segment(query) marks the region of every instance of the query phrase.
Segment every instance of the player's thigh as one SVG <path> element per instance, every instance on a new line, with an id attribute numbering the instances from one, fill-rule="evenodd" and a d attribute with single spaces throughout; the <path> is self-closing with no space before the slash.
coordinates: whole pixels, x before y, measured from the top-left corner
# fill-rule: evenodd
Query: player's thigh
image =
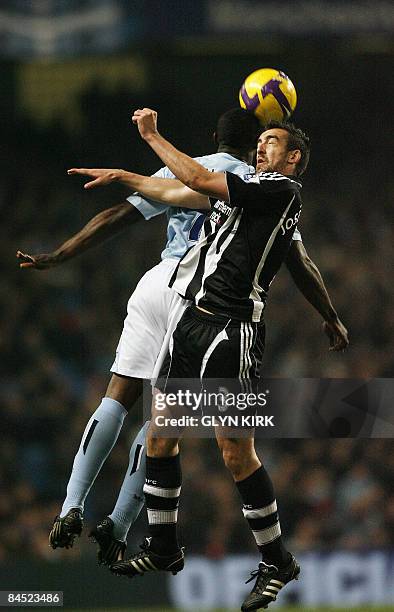
<path id="1" fill-rule="evenodd" d="M 199 379 L 200 375 L 201 365 L 204 353 L 210 341 L 210 337 L 207 333 L 207 328 L 200 325 L 199 319 L 195 317 L 195 306 L 189 306 L 183 313 L 174 330 L 169 340 L 169 347 L 161 368 L 159 378 L 160 383 L 159 388 L 163 390 L 163 384 L 165 380 L 174 379 L 174 380 L 185 379 Z"/>
<path id="2" fill-rule="evenodd" d="M 173 335 L 185 311 L 189 307 L 190 302 L 181 297 L 174 291 L 171 301 L 167 326 L 167 330 L 155 364 L 152 377 L 153 385 L 158 378 L 165 362 L 167 360 L 166 370 L 168 371 L 170 355 L 169 356 L 170 346 L 172 351 L 173 339 Z"/>
<path id="3" fill-rule="evenodd" d="M 134 378 L 126 376 L 121 376 L 117 374 L 113 373 L 107 388 L 106 396 L 121 403 L 126 410 L 130 410 L 139 397 L 141 396 L 143 387 L 143 381 L 139 378 Z"/>
<path id="4" fill-rule="evenodd" d="M 254 456 L 255 452 L 254 437 L 252 432 L 246 437 L 237 438 L 226 435 L 226 428 L 220 428 L 215 428 L 215 433 L 218 446 L 222 453 L 226 452 L 241 456 Z"/>
<path id="5" fill-rule="evenodd" d="M 137 286 L 128 303 L 127 314 L 111 371 L 121 376 L 126 376 L 135 378 L 150 379 L 165 336 L 168 322 L 168 316 L 174 292 L 167 286 L 177 262 L 171 260 L 162 262 L 146 273 Z"/>

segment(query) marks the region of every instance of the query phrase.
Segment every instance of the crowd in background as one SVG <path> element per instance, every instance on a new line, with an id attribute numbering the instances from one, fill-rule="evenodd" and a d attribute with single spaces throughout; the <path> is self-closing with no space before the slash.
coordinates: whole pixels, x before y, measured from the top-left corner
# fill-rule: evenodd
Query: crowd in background
<path id="1" fill-rule="evenodd" d="M 0 452 L 0 562 L 20 550 L 44 558 L 52 554 L 46 540 L 54 517 L 59 511 L 72 463 L 84 426 L 104 393 L 128 298 L 142 274 L 158 260 L 165 238 L 165 219 L 141 222 L 106 244 L 58 268 L 47 271 L 18 270 L 15 250 L 37 253 L 54 249 L 102 208 L 120 202 L 126 193 L 113 189 L 84 194 L 81 180 L 65 176 L 65 168 L 76 165 L 125 166 L 150 173 L 160 165 L 144 146 L 130 147 L 130 135 L 123 127 L 122 111 L 104 126 L 100 121 L 111 104 L 125 110 L 127 96 L 120 92 L 115 101 L 93 92 L 85 103 L 95 111 L 78 137 L 64 131 L 60 123 L 44 128 L 26 120 L 10 127 L 6 138 L 8 152 L 0 189 L 0 206 L 3 230 L 0 251 L 4 266 L 0 288 L 1 360 L 0 412 L 3 431 Z M 317 159 L 305 180 L 301 230 L 306 248 L 321 270 L 340 316 L 349 329 L 351 346 L 346 354 L 328 353 L 328 341 L 320 329 L 320 320 L 295 287 L 286 271 L 281 271 L 273 285 L 267 311 L 267 346 L 263 371 L 266 377 L 302 377 L 367 378 L 392 376 L 394 361 L 393 284 L 390 279 L 393 227 L 389 220 L 390 185 L 379 164 L 363 167 L 363 151 L 358 148 L 345 160 L 334 160 L 327 174 L 331 151 L 321 151 L 315 143 Z M 275 484 L 283 529 L 293 550 L 394 546 L 394 496 L 392 492 L 394 446 L 391 440 L 276 440 L 258 444 Z M 236 490 L 224 468 L 214 440 L 187 440 L 183 446 L 184 489 L 180 527 L 189 551 L 217 557 L 229 552 L 255 549 L 241 512 Z M 127 466 L 129 442 L 141 423 L 141 406 L 127 419 L 121 436 L 95 486 L 85 512 L 88 525 L 109 513 Z M 187 137 L 177 140 L 191 154 L 205 154 L 208 150 L 194 150 Z M 133 542 L 144 530 L 143 518 L 132 532 Z M 370 151 L 374 136 L 366 134 L 365 148 Z M 93 129 L 99 120 L 102 130 Z M 81 549 L 89 545 L 84 537 Z"/>

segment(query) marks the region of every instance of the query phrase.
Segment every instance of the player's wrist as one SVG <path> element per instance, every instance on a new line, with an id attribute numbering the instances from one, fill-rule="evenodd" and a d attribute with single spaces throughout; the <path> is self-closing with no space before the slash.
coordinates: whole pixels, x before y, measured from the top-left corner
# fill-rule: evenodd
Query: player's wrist
<path id="1" fill-rule="evenodd" d="M 62 251 L 61 249 L 58 250 L 53 252 L 47 255 L 46 265 L 51 266 L 55 266 L 60 264 L 69 259 L 70 255 L 66 251 Z"/>
<path id="2" fill-rule="evenodd" d="M 160 139 L 160 135 L 157 130 L 153 132 L 149 132 L 143 136 L 143 139 L 149 144 L 154 142 Z"/>
<path id="3" fill-rule="evenodd" d="M 113 180 L 117 182 L 121 182 L 125 181 L 126 177 L 132 173 L 126 171 L 122 169 L 118 169 L 114 171 L 114 176 Z"/>
<path id="4" fill-rule="evenodd" d="M 126 186 L 136 191 L 138 191 L 138 190 L 140 186 L 138 182 L 138 177 L 140 176 L 132 172 L 124 170 L 118 170 L 118 177 L 116 180 Z"/>
<path id="5" fill-rule="evenodd" d="M 106 177 L 109 182 L 118 182 L 120 181 L 122 176 L 125 171 L 121 169 L 114 169 L 107 172 Z"/>

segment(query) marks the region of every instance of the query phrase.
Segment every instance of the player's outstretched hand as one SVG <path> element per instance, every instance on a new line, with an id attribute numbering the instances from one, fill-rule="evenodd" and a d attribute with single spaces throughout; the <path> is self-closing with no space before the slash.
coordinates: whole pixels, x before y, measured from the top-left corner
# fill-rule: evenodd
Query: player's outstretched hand
<path id="1" fill-rule="evenodd" d="M 330 342 L 329 351 L 343 351 L 349 346 L 348 332 L 346 328 L 340 320 L 339 318 L 333 321 L 324 321 L 322 325 L 324 331 L 328 337 Z"/>
<path id="2" fill-rule="evenodd" d="M 132 118 L 132 122 L 138 126 L 139 132 L 142 138 L 146 140 L 151 136 L 157 133 L 157 112 L 153 110 L 148 108 L 138 109 L 134 111 Z"/>
<path id="3" fill-rule="evenodd" d="M 95 179 L 84 184 L 84 188 L 88 189 L 107 185 L 115 181 L 118 181 L 121 174 L 121 169 L 101 169 L 79 168 L 72 168 L 67 170 L 67 175 L 78 175 L 87 176 Z"/>
<path id="4" fill-rule="evenodd" d="M 58 263 L 54 255 L 48 254 L 30 255 L 22 252 L 18 250 L 16 254 L 16 258 L 20 260 L 19 265 L 20 268 L 28 268 L 43 269 L 47 269 L 54 266 Z"/>

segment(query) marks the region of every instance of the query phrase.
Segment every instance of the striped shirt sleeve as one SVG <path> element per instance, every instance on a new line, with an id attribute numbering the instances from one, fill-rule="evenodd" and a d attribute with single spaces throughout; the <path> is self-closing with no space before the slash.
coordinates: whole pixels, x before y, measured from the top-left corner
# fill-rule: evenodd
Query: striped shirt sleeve
<path id="1" fill-rule="evenodd" d="M 239 177 L 227 171 L 226 176 L 229 195 L 229 202 L 231 207 L 239 207 L 252 210 L 256 213 L 263 214 L 272 213 L 272 209 L 278 207 L 282 208 L 287 200 L 286 195 L 292 195 L 299 190 L 300 185 L 292 179 L 278 173 L 263 173 L 245 181 Z"/>

